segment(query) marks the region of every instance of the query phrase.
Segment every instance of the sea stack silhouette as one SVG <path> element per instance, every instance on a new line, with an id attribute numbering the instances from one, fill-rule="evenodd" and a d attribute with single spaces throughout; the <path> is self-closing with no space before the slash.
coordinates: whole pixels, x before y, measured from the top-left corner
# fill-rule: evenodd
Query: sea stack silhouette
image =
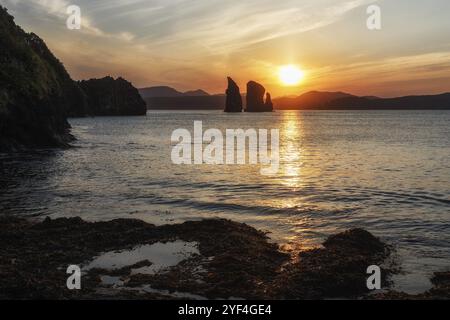
<path id="1" fill-rule="evenodd" d="M 271 98 L 271 94 L 268 92 L 266 94 L 265 108 L 268 112 L 272 112 L 273 110 L 273 103 Z"/>
<path id="2" fill-rule="evenodd" d="M 239 113 L 243 111 L 242 97 L 239 88 L 232 78 L 228 77 L 228 87 L 226 91 L 226 103 L 225 112 L 232 113 Z"/>
<path id="3" fill-rule="evenodd" d="M 260 84 L 254 81 L 250 81 L 247 85 L 247 98 L 246 96 L 247 101 L 246 112 L 273 112 L 273 104 L 271 99 L 271 95 L 267 92 L 266 100 L 264 100 L 264 96 L 266 92 L 265 88 Z"/>

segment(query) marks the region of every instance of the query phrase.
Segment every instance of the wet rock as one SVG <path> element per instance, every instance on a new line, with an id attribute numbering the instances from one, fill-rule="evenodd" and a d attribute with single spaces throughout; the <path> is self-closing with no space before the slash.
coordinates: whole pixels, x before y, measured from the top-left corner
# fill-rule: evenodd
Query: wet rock
<path id="1" fill-rule="evenodd" d="M 137 269 L 151 266 L 153 263 L 148 260 L 144 260 L 134 264 L 117 269 L 108 269 L 94 268 L 90 270 L 89 271 L 90 275 L 104 275 L 116 277 L 129 276 L 133 269 Z"/>
<path id="2" fill-rule="evenodd" d="M 88 223 L 78 218 L 47 220 L 36 224 L 24 220 L 12 218 L 0 218 L 0 299 L 70 299 L 112 297 L 117 298 L 127 296 L 126 289 L 120 290 L 99 291 L 100 285 L 99 279 L 100 275 L 126 276 L 136 265 L 114 271 L 102 270 L 93 270 L 83 277 L 83 291 L 69 291 L 66 286 L 66 267 L 73 264 L 84 266 L 91 260 L 104 252 L 130 250 L 139 245 L 173 241 L 177 239 L 188 242 L 198 242 L 201 255 L 193 258 L 165 273 L 153 275 L 136 275 L 131 282 L 136 286 L 154 286 L 163 290 L 176 290 L 204 295 L 211 298 L 232 296 L 234 292 L 240 292 L 245 297 L 263 297 L 265 289 L 277 272 L 280 265 L 288 259 L 288 255 L 279 252 L 277 246 L 268 242 L 265 234 L 245 225 L 225 220 L 208 220 L 156 227 L 138 220 L 119 219 L 108 222 Z M 198 273 L 198 267 L 203 264 L 204 271 L 201 278 L 192 275 Z M 139 265 L 148 265 L 150 261 L 142 261 Z M 149 293 L 142 292 L 142 298 Z M 10 264 L 14 258 L 16 263 Z"/>
<path id="3" fill-rule="evenodd" d="M 431 280 L 432 284 L 433 282 L 434 287 L 426 293 L 423 296 L 429 299 L 444 299 L 449 300 L 450 298 L 450 271 L 446 272 L 436 272 Z"/>
<path id="4" fill-rule="evenodd" d="M 270 94 L 269 96 L 270 102 L 269 100 L 267 105 L 264 100 L 264 96 L 266 91 L 264 87 L 260 84 L 251 80 L 247 85 L 247 101 L 246 112 L 273 112 L 273 106 L 271 103 Z"/>
<path id="5" fill-rule="evenodd" d="M 139 220 L 120 219 L 107 222 L 88 223 L 79 218 L 46 220 L 40 224 L 21 219 L 0 217 L 0 299 L 145 299 L 176 299 L 183 297 L 190 299 L 201 297 L 212 299 L 236 297 L 249 299 L 320 299 L 333 297 L 352 298 L 363 296 L 367 293 L 366 283 L 367 267 L 374 264 L 381 265 L 390 254 L 392 249 L 367 231 L 355 229 L 330 237 L 325 241 L 323 247 L 298 253 L 298 259 L 279 250 L 278 245 L 270 242 L 266 234 L 247 225 L 220 219 L 193 221 L 175 225 L 154 226 Z M 149 274 L 135 274 L 130 270 L 153 265 L 151 257 L 116 270 L 90 269 L 82 278 L 83 290 L 69 291 L 66 286 L 66 268 L 70 265 L 88 266 L 93 259 L 106 252 L 132 250 L 138 246 L 172 242 L 178 240 L 198 243 L 198 253 L 189 257 L 163 271 Z M 435 289 L 427 294 L 431 297 L 448 297 L 449 274 L 442 273 L 435 276 Z M 104 285 L 101 280 L 103 276 L 119 277 L 121 285 Z M 385 268 L 384 284 L 388 287 L 388 277 L 393 270 Z"/>
<path id="6" fill-rule="evenodd" d="M 389 291 L 369 296 L 368 299 L 379 300 L 450 300 L 450 271 L 446 272 L 436 272 L 431 279 L 432 285 L 433 283 L 433 288 L 426 292 L 421 294 L 413 295 L 408 294 L 401 292 L 393 291 Z"/>
<path id="7" fill-rule="evenodd" d="M 372 265 L 381 265 L 391 253 L 391 248 L 365 230 L 359 229 L 354 229 L 330 237 L 325 241 L 322 248 L 314 249 L 300 253 L 298 261 L 287 267 L 286 272 L 280 275 L 275 283 L 273 295 L 286 299 L 316 299 L 341 297 L 355 297 L 369 292 L 366 284 L 367 276 L 366 272 L 368 267 Z M 395 270 L 383 269 L 383 285 L 390 285 L 387 281 L 389 276 Z"/>
<path id="8" fill-rule="evenodd" d="M 242 102 L 242 98 L 239 87 L 237 85 L 229 76 L 228 78 L 228 87 L 226 91 L 226 103 L 225 112 L 231 113 L 235 113 L 242 112 L 243 108 Z"/>
<path id="9" fill-rule="evenodd" d="M 353 229 L 339 234 L 330 236 L 323 244 L 324 247 L 330 250 L 335 250 L 354 251 L 358 254 L 373 255 L 386 253 L 385 252 L 387 248 L 386 245 L 377 238 L 367 231 L 362 229 Z"/>

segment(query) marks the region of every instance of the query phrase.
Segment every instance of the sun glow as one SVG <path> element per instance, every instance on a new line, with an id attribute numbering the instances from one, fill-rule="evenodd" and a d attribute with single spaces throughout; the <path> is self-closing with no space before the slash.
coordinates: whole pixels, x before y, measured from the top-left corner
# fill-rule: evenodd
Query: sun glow
<path id="1" fill-rule="evenodd" d="M 281 66 L 279 69 L 279 78 L 282 84 L 287 86 L 291 86 L 298 85 L 304 79 L 305 75 L 304 71 L 303 71 L 299 68 L 293 65 L 284 65 L 286 66 Z"/>

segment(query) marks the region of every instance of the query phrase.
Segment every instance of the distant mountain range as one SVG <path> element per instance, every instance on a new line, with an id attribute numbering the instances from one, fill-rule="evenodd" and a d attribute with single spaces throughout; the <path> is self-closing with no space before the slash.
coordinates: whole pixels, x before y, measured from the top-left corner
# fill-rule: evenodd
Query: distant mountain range
<path id="1" fill-rule="evenodd" d="M 156 87 L 151 87 L 139 89 L 140 94 L 144 98 L 150 98 L 173 97 L 184 97 L 188 96 L 192 97 L 207 96 L 211 95 L 205 91 L 200 89 L 192 91 L 183 92 L 179 92 L 179 91 L 171 87 L 165 86 L 158 86 Z"/>
<path id="2" fill-rule="evenodd" d="M 295 97 L 284 97 L 272 99 L 276 109 L 286 110 L 301 109 L 314 109 L 326 106 L 333 101 L 338 99 L 355 97 L 353 95 L 341 92 L 327 92 L 311 91 Z"/>
<path id="3" fill-rule="evenodd" d="M 205 91 L 200 89 L 192 91 L 181 92 L 171 87 L 165 86 L 156 86 L 158 87 L 153 87 L 138 89 L 141 95 L 146 102 L 148 109 L 161 110 L 209 110 L 224 109 L 225 105 L 225 95 L 211 95 Z"/>
<path id="4" fill-rule="evenodd" d="M 371 96 L 361 97 L 342 92 L 325 92 L 311 91 L 296 97 L 285 97 L 274 99 L 275 108 L 283 110 L 374 110 L 404 110 L 427 109 L 450 110 L 450 93 L 434 95 L 409 96 L 394 98 L 383 98 Z"/>
<path id="5" fill-rule="evenodd" d="M 421 110 L 425 109 L 442 110 L 450 110 L 450 93 L 443 93 L 445 94 L 433 95 L 409 96 L 393 98 L 354 97 L 346 97 L 332 101 L 328 105 L 336 109 L 375 109 L 388 110 L 392 109 L 397 110 Z"/>
<path id="6" fill-rule="evenodd" d="M 343 92 L 333 92 L 311 91 L 298 96 L 281 97 L 273 99 L 274 108 L 280 110 L 388 110 L 408 110 L 421 109 L 450 110 L 450 93 L 446 93 L 437 95 L 425 95 L 409 96 L 394 98 L 382 98 L 374 96 L 358 96 Z M 173 88 L 165 86 L 140 89 L 139 92 L 147 103 L 149 109 L 190 110 L 200 109 L 201 110 L 207 110 L 224 109 L 226 97 L 225 95 L 211 95 L 201 89 L 193 91 L 181 92 Z M 245 102 L 245 92 L 243 95 Z"/>

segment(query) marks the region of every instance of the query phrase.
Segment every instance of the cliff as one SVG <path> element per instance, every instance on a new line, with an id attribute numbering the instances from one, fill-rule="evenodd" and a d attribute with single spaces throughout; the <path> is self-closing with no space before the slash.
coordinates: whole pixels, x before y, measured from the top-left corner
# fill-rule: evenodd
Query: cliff
<path id="1" fill-rule="evenodd" d="M 139 92 L 131 83 L 120 77 L 116 79 L 110 77 L 106 77 L 101 79 L 93 79 L 79 82 L 80 86 L 86 95 L 88 102 L 88 107 L 87 111 L 82 113 L 72 112 L 69 114 L 72 116 L 137 116 L 145 115 L 147 111 L 147 107 L 145 102 L 140 95 Z"/>
<path id="2" fill-rule="evenodd" d="M 27 33 L 14 23 L 14 18 L 0 5 L 0 150 L 6 151 L 31 147 L 47 147 L 66 146 L 72 138 L 69 132 L 70 128 L 65 116 L 67 110 L 85 109 L 86 105 L 85 96 L 77 84 L 72 80 L 62 64 L 49 50 L 43 40 L 33 33 Z"/>

